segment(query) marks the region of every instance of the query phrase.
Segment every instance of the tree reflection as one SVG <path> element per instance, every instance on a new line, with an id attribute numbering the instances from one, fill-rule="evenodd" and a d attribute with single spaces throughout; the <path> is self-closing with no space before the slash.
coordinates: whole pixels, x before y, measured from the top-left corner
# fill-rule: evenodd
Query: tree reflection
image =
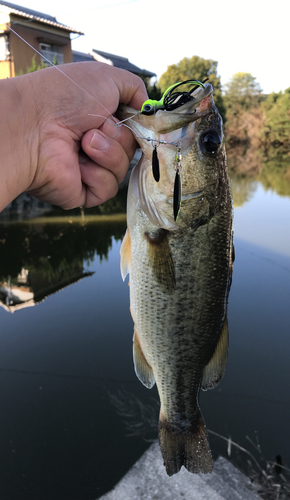
<path id="1" fill-rule="evenodd" d="M 250 199 L 257 187 L 259 181 L 266 191 L 271 190 L 282 196 L 290 196 L 290 155 L 278 156 L 267 159 L 261 149 L 250 148 L 239 146 L 240 147 L 227 148 L 228 164 L 229 173 L 231 180 L 234 206 L 240 206 Z"/>
<path id="2" fill-rule="evenodd" d="M 290 196 L 290 154 L 287 158 L 279 157 L 272 159 L 267 160 L 264 164 L 264 167 L 261 172 L 259 178 L 260 181 L 266 190 L 270 189 L 274 191 L 281 196 Z"/>
<path id="3" fill-rule="evenodd" d="M 252 177 L 248 177 L 240 175 L 230 174 L 231 185 L 233 198 L 234 207 L 242 206 L 245 202 L 249 201 L 255 192 L 258 184 Z"/>
<path id="4" fill-rule="evenodd" d="M 0 278 L 4 279 L 9 275 L 15 277 L 19 274 L 22 268 L 32 271 L 40 271 L 49 279 L 56 278 L 61 275 L 69 275 L 70 270 L 84 264 L 89 265 L 94 259 L 96 253 L 101 259 L 107 259 L 109 250 L 112 246 L 112 239 L 121 240 L 126 228 L 126 222 L 106 222 L 82 224 L 73 223 L 58 223 L 40 224 L 20 223 L 1 226 L 0 249 L 1 254 L 0 267 Z"/>
<path id="5" fill-rule="evenodd" d="M 126 227 L 125 219 L 121 221 L 105 221 L 97 223 L 73 222 L 72 218 L 65 223 L 30 223 L 24 222 L 5 225 L 0 226 L 0 299 L 7 306 L 24 304 L 31 305 L 42 300 L 46 296 L 93 273 L 84 270 L 94 259 L 97 254 L 101 260 L 108 258 L 108 253 L 114 240 L 122 240 Z"/>

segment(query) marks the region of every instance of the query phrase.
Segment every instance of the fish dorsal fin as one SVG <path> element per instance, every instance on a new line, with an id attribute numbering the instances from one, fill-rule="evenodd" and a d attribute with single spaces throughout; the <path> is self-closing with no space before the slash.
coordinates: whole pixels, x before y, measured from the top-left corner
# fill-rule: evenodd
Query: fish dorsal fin
<path id="1" fill-rule="evenodd" d="M 137 334 L 135 330 L 134 334 L 133 345 L 133 351 L 134 365 L 136 374 L 139 379 L 146 387 L 150 389 L 154 386 L 155 382 L 153 371 L 149 364 L 147 362 L 141 348 L 139 339 Z"/>
<path id="2" fill-rule="evenodd" d="M 123 281 L 124 281 L 127 275 L 130 271 L 131 253 L 131 239 L 129 229 L 127 228 L 125 235 L 123 239 L 120 251 L 120 261 L 121 273 Z"/>
<path id="3" fill-rule="evenodd" d="M 225 318 L 221 334 L 214 354 L 209 362 L 204 369 L 202 383 L 201 388 L 205 391 L 213 388 L 219 383 L 223 376 L 225 369 L 227 360 L 228 346 L 228 323 L 227 318 Z"/>
<path id="4" fill-rule="evenodd" d="M 175 288 L 175 271 L 170 248 L 167 239 L 167 230 L 161 229 L 154 234 L 144 233 L 148 243 L 148 258 L 156 279 L 158 283 L 166 293 L 171 293 Z"/>

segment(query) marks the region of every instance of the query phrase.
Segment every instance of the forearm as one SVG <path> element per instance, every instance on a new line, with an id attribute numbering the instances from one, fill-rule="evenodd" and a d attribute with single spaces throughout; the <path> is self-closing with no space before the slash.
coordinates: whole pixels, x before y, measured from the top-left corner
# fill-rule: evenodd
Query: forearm
<path id="1" fill-rule="evenodd" d="M 0 160 L 0 173 L 1 177 L 0 186 L 0 211 L 4 209 L 7 205 L 21 193 L 27 190 L 33 179 L 34 171 L 32 163 L 34 154 L 32 150 L 36 147 L 37 139 L 36 113 L 33 107 L 32 89 L 30 87 L 29 77 L 24 76 L 11 79 L 0 80 L 0 149 L 1 153 Z"/>

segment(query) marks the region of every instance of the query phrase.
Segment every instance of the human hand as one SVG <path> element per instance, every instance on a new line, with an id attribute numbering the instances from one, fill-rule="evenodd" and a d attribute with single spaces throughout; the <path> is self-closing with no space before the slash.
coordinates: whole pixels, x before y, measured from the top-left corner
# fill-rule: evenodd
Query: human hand
<path id="1" fill-rule="evenodd" d="M 91 207 L 102 203 L 116 194 L 119 184 L 124 178 L 127 172 L 129 162 L 133 157 L 136 147 L 135 141 L 130 131 L 125 127 L 117 127 L 110 114 L 114 114 L 121 102 L 139 109 L 147 96 L 143 82 L 135 75 L 108 65 L 95 62 L 64 64 L 61 68 L 77 86 L 58 72 L 57 68 L 49 68 L 13 79 L 13 96 L 20 95 L 17 111 L 21 118 L 17 122 L 18 151 L 13 152 L 13 164 L 9 171 L 9 191 L 13 191 L 13 198 L 22 192 L 27 191 L 38 198 L 66 209 L 82 206 Z M 16 174 L 13 181 L 13 166 Z M 84 153 L 78 154 L 81 147 Z"/>

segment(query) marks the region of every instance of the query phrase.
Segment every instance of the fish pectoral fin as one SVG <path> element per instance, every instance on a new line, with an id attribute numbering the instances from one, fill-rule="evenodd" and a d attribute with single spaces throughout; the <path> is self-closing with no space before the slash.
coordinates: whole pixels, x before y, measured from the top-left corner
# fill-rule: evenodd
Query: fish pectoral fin
<path id="1" fill-rule="evenodd" d="M 125 235 L 123 239 L 120 251 L 120 261 L 121 273 L 123 281 L 124 281 L 127 275 L 130 271 L 131 253 L 131 239 L 129 229 L 127 228 Z"/>
<path id="2" fill-rule="evenodd" d="M 145 233 L 146 238 L 148 243 L 148 256 L 150 264 L 151 265 L 157 282 L 162 287 L 164 291 L 168 293 L 172 293 L 175 288 L 175 271 L 170 248 L 167 239 L 167 231 L 161 228 L 156 234 L 152 235 Z"/>
<path id="3" fill-rule="evenodd" d="M 228 347 L 229 338 L 228 333 L 228 322 L 226 316 L 223 326 L 221 334 L 214 354 L 208 364 L 204 368 L 201 388 L 205 391 L 213 388 L 219 383 L 222 378 L 225 371 L 227 361 Z"/>
<path id="4" fill-rule="evenodd" d="M 146 359 L 141 348 L 139 339 L 137 334 L 135 330 L 134 334 L 133 345 L 133 353 L 134 365 L 136 374 L 139 379 L 146 387 L 150 389 L 154 386 L 155 382 L 154 374 L 152 369 L 146 360 Z"/>

